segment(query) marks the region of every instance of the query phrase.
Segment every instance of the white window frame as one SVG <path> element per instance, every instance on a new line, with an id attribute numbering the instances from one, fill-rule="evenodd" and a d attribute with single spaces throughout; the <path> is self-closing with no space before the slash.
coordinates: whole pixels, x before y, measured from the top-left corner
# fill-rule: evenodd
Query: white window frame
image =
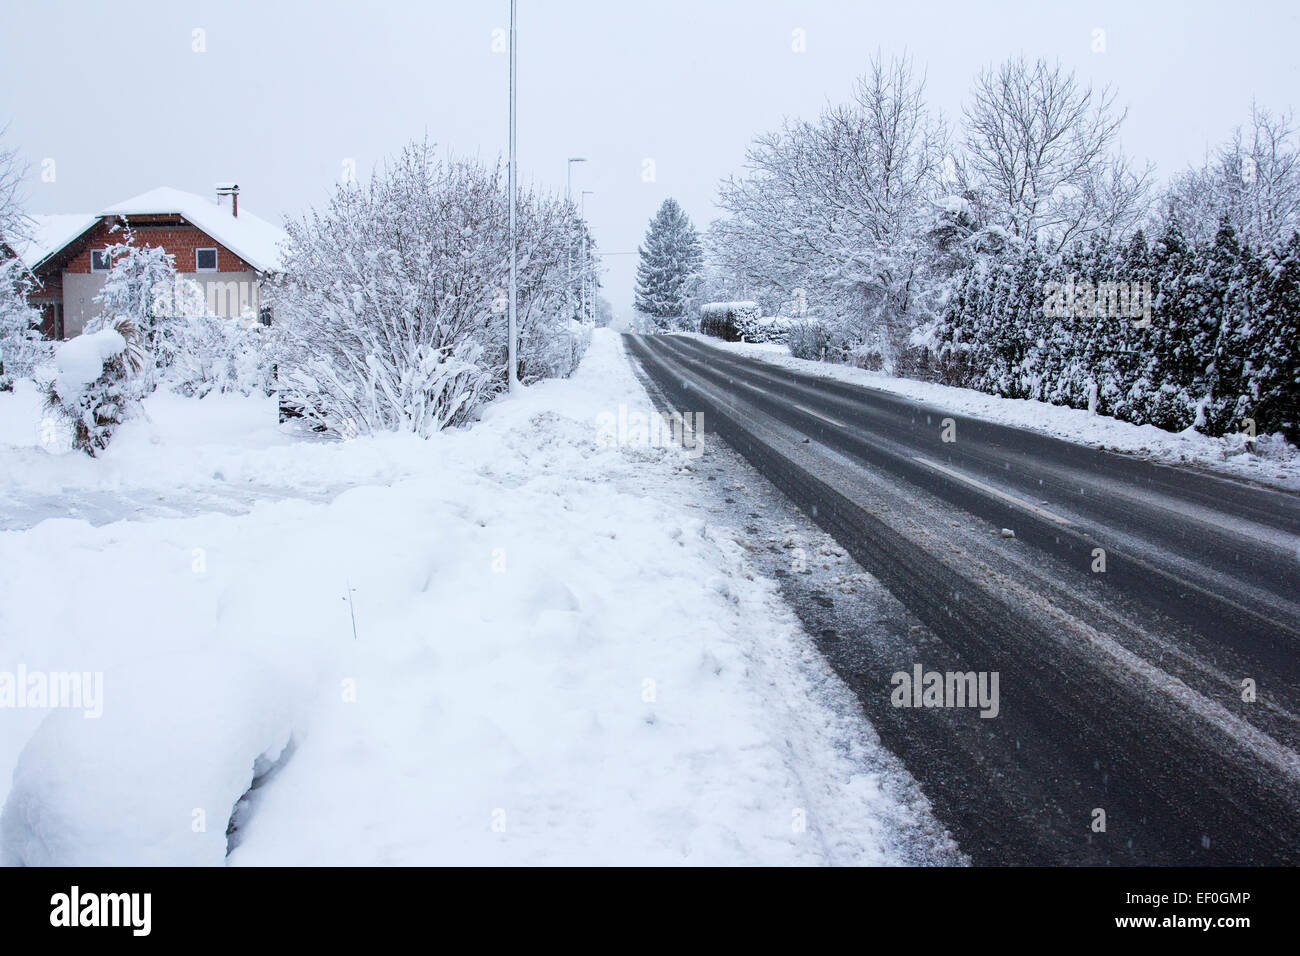
<path id="1" fill-rule="evenodd" d="M 195 249 L 195 272 L 218 272 L 219 255 L 217 247 L 204 247 Z M 213 268 L 207 269 L 199 267 L 199 254 L 204 252 L 209 252 L 213 253 L 214 263 Z"/>
<path id="2" fill-rule="evenodd" d="M 111 264 L 108 260 L 108 246 L 101 249 L 92 249 L 90 255 L 90 268 L 92 273 L 100 274 L 110 272 L 111 270 Z M 95 264 L 96 253 L 99 253 L 103 258 L 105 266 L 97 268 Z"/>

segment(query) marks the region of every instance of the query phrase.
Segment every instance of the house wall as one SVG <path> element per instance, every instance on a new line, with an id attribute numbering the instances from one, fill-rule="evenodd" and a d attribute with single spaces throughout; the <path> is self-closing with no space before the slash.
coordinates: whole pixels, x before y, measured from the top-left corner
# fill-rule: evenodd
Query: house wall
<path id="1" fill-rule="evenodd" d="M 260 305 L 260 274 L 243 260 L 202 231 L 192 226 L 159 226 L 132 224 L 135 241 L 140 246 L 160 247 L 175 257 L 178 279 L 196 281 L 202 288 L 207 309 L 214 314 L 236 317 L 242 314 L 257 315 Z M 99 223 L 87 237 L 80 251 L 67 262 L 60 275 L 63 309 L 64 337 L 78 335 L 98 310 L 95 299 L 105 284 L 107 273 L 91 271 L 91 252 L 125 240 L 124 231 Z M 200 273 L 195 271 L 195 249 L 216 247 L 218 271 Z M 47 282 L 47 296 L 52 283 Z"/>
<path id="2" fill-rule="evenodd" d="M 260 307 L 260 275 L 253 271 L 188 273 L 177 271 L 178 280 L 192 281 L 201 287 L 207 313 L 238 319 L 241 315 L 257 317 Z M 64 334 L 68 338 L 80 333 L 88 320 L 98 313 L 98 307 L 94 300 L 106 283 L 107 273 L 73 273 L 65 270 L 62 277 Z"/>
<path id="3" fill-rule="evenodd" d="M 139 223 L 131 223 L 137 245 L 163 248 L 166 252 L 174 256 L 178 272 L 195 272 L 195 250 L 199 248 L 218 248 L 218 272 L 254 271 L 252 267 L 205 233 L 193 226 L 157 226 Z M 90 251 L 125 241 L 125 230 L 119 226 L 115 229 L 101 221 L 83 241 L 83 248 L 64 266 L 67 272 L 91 274 Z"/>
<path id="4" fill-rule="evenodd" d="M 86 322 L 97 313 L 97 309 L 94 299 L 104 285 L 106 276 L 102 274 L 89 274 L 73 273 L 65 270 L 62 274 L 64 317 L 64 337 L 69 338 L 78 334 L 82 331 Z"/>

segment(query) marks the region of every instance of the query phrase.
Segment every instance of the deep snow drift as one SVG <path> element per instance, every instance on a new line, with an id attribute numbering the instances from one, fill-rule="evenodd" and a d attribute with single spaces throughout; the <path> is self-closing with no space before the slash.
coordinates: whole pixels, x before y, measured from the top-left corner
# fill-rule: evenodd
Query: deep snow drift
<path id="1" fill-rule="evenodd" d="M 892 800 L 887 782 L 863 769 L 876 737 L 768 581 L 753 575 L 736 541 L 679 509 L 691 452 L 603 440 L 600 417 L 651 410 L 613 332 L 599 332 L 574 380 L 546 383 L 489 406 L 480 424 L 423 441 L 398 435 L 325 443 L 276 426 L 274 402 L 217 396 L 199 401 L 157 395 L 101 460 L 56 453 L 30 391 L 0 397 L 0 473 L 7 480 L 0 536 L 0 671 L 103 673 L 102 717 L 74 708 L 0 708 L 0 775 L 14 777 L 0 820 L 0 850 L 6 863 L 115 864 L 908 863 L 907 832 L 935 829 L 925 812 Z M 285 755 L 282 768 L 248 799 L 229 842 L 226 822 L 253 778 Z"/>

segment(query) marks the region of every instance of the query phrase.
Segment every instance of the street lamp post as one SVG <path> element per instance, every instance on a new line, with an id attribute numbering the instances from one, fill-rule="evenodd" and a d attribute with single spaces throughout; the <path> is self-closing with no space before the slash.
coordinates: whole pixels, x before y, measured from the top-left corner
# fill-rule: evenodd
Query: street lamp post
<path id="1" fill-rule="evenodd" d="M 509 77 L 509 119 L 508 206 L 509 276 L 508 329 L 508 390 L 513 393 L 518 391 L 517 362 L 517 248 L 516 205 L 516 0 L 510 1 Z"/>
<path id="2" fill-rule="evenodd" d="M 567 161 L 566 199 L 571 201 L 571 185 L 572 165 L 575 163 L 584 163 L 588 161 L 586 157 L 570 157 Z"/>

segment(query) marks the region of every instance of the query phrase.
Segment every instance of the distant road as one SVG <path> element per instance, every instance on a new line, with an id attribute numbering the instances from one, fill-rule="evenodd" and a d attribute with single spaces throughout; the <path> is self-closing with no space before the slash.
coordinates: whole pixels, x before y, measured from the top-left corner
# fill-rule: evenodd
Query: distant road
<path id="1" fill-rule="evenodd" d="M 904 760 L 966 852 L 979 864 L 1300 864 L 1300 498 L 1287 493 L 1148 462 L 933 409 L 896 395 L 782 369 L 683 337 L 626 335 L 624 344 L 670 407 L 703 414 L 707 431 L 724 438 L 881 581 L 924 624 L 888 643 L 857 637 L 821 647 L 890 748 Z M 999 673 L 999 714 L 984 720 L 974 708 L 895 707 L 891 676 L 920 664 L 924 671 Z"/>

